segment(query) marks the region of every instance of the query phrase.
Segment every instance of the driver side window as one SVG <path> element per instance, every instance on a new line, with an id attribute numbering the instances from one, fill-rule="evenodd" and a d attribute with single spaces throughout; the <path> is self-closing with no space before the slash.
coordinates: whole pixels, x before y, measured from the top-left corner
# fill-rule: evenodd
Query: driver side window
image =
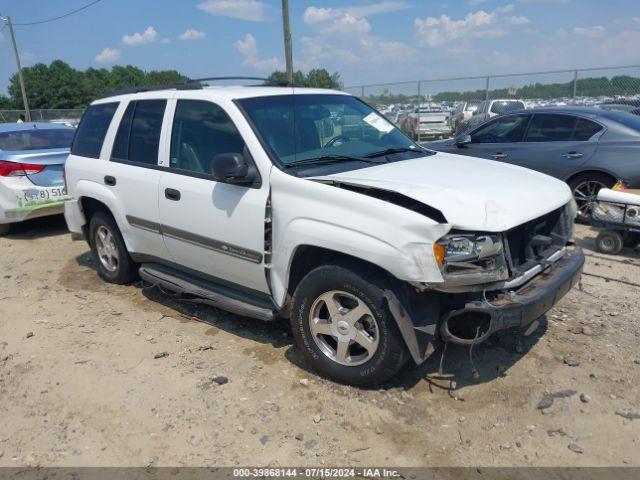
<path id="1" fill-rule="evenodd" d="M 178 100 L 171 133 L 170 162 L 170 168 L 198 174 L 211 175 L 212 171 L 211 161 L 217 155 L 223 153 L 243 153 L 245 146 L 244 141 L 233 122 L 224 110 L 217 105 L 207 101 L 195 100 Z"/>
<path id="2" fill-rule="evenodd" d="M 530 116 L 531 115 L 509 115 L 499 117 L 483 125 L 471 134 L 471 143 L 506 143 L 521 142 L 523 138 Z"/>

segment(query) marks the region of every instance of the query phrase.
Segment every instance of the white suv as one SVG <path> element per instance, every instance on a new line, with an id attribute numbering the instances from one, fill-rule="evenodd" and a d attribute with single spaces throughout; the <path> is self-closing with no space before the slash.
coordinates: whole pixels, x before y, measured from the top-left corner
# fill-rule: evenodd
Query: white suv
<path id="1" fill-rule="evenodd" d="M 65 215 L 72 234 L 83 234 L 90 244 L 100 275 L 108 282 L 127 283 L 139 277 L 184 299 L 201 301 L 242 315 L 264 320 L 289 317 L 295 341 L 309 363 L 325 376 L 354 385 L 375 385 L 390 379 L 409 357 L 421 364 L 444 341 L 465 345 L 480 343 L 497 330 L 520 327 L 527 334 L 534 330 L 540 317 L 578 281 L 585 257 L 569 246 L 575 209 L 568 186 L 557 179 L 512 165 L 425 150 L 415 144 L 376 111 L 352 95 L 326 90 L 283 87 L 204 87 L 188 83 L 174 88 L 119 94 L 93 102 L 81 121 L 66 166 L 67 188 L 73 199 L 65 205 Z"/>

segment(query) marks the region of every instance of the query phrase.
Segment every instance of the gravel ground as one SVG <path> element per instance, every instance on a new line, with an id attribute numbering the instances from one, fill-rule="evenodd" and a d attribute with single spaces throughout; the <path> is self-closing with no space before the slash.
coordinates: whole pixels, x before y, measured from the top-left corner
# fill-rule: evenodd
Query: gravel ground
<path id="1" fill-rule="evenodd" d="M 0 241 L 0 466 L 129 466 L 276 465 L 503 466 L 524 465 L 547 466 L 640 466 L 640 406 L 640 287 L 640 255 L 630 249 L 612 258 L 593 252 L 594 230 L 579 226 L 578 241 L 588 255 L 581 289 L 574 289 L 547 315 L 539 329 L 527 339 L 508 332 L 473 350 L 480 377 L 474 381 L 467 349 L 452 347 L 445 353 L 444 372 L 455 375 L 456 390 L 448 390 L 448 382 L 427 380 L 438 369 L 439 353 L 419 368 L 409 364 L 392 385 L 380 390 L 364 390 L 338 385 L 315 376 L 304 364 L 284 323 L 261 323 L 200 305 L 177 302 L 139 285 L 117 286 L 103 283 L 94 272 L 86 243 L 72 242 L 60 217 L 24 223 Z"/>

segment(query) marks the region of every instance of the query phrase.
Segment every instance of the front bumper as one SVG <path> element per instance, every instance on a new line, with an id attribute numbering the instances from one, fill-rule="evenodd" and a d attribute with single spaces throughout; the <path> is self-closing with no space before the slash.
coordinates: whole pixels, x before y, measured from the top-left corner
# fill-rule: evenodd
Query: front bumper
<path id="1" fill-rule="evenodd" d="M 525 329 L 554 306 L 580 279 L 585 260 L 584 255 L 581 250 L 577 249 L 571 252 L 567 252 L 564 257 L 539 274 L 530 281 L 518 289 L 501 292 L 489 302 L 485 300 L 474 300 L 465 304 L 464 308 L 452 311 L 447 314 L 440 325 L 440 334 L 444 340 L 463 345 L 468 345 L 480 343 L 497 331 L 514 328 Z M 481 334 L 468 338 L 463 338 L 452 333 L 450 324 L 454 321 L 464 321 L 462 315 L 482 317 L 488 321 L 488 327 L 482 329 Z"/>

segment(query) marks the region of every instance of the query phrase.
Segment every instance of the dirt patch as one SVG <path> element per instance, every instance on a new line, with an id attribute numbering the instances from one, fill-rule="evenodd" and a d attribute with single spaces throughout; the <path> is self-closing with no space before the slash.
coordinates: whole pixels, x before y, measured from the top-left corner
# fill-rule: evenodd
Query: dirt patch
<path id="1" fill-rule="evenodd" d="M 581 290 L 575 287 L 546 317 L 537 332 L 526 338 L 509 332 L 478 347 L 473 359 L 481 377 L 474 379 L 467 349 L 449 348 L 443 361 L 443 372 L 452 375 L 457 388 L 448 391 L 449 381 L 429 380 L 439 369 L 440 351 L 419 368 L 409 364 L 391 384 L 381 389 L 364 390 L 338 385 L 314 375 L 295 348 L 286 323 L 262 323 L 225 313 L 207 306 L 177 301 L 137 284 L 122 287 L 104 284 L 86 261 L 87 245 L 71 241 L 56 222 L 49 232 L 45 221 L 36 229 L 32 224 L 24 231 L 0 239 L 0 419 L 0 466 L 42 465 L 51 466 L 132 465 L 329 465 L 467 466 L 640 465 L 637 449 L 640 422 L 615 413 L 637 411 L 640 400 L 639 304 L 640 256 L 629 249 L 614 258 L 592 252 L 594 232 L 580 226 L 579 239 L 588 254 Z M 550 405 L 540 409 L 542 398 Z"/>

